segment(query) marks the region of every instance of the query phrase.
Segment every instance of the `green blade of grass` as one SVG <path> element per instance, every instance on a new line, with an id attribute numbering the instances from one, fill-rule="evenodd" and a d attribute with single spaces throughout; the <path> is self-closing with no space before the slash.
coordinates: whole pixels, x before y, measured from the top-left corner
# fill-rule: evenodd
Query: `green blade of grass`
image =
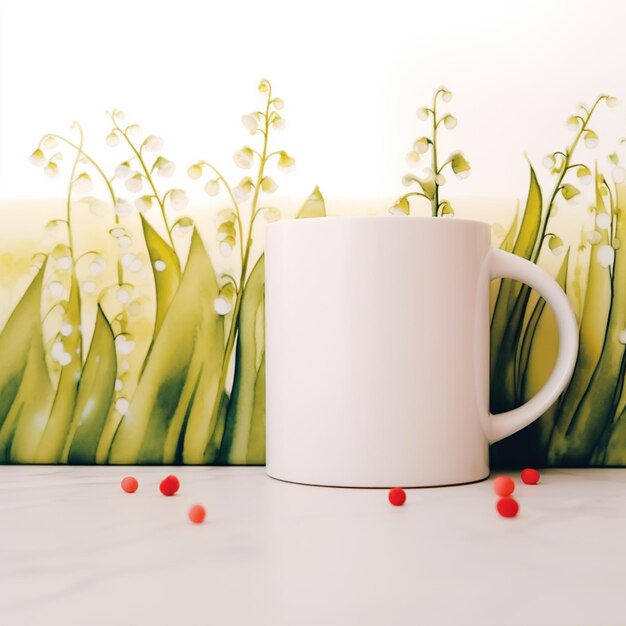
<path id="1" fill-rule="evenodd" d="M 34 459 L 38 463 L 58 463 L 61 459 L 65 442 L 71 423 L 82 365 L 81 353 L 80 312 L 80 298 L 76 276 L 72 271 L 70 291 L 68 302 L 64 315 L 64 321 L 72 326 L 72 333 L 63 339 L 64 350 L 71 355 L 71 362 L 63 367 L 57 385 L 54 401 Z"/>
<path id="2" fill-rule="evenodd" d="M 0 464 L 12 461 L 20 463 L 31 463 L 34 459 L 36 450 L 48 417 L 53 397 L 53 392 L 46 365 L 40 312 L 42 285 L 46 267 L 44 263 L 11 314 L 0 336 L 0 424 Z M 19 436 L 15 436 L 19 425 Z"/>
<path id="3" fill-rule="evenodd" d="M 584 465 L 588 463 L 593 452 L 604 431 L 611 422 L 615 408 L 613 400 L 619 393 L 618 387 L 622 362 L 626 346 L 620 340 L 620 336 L 626 326 L 626 254 L 621 246 L 615 253 L 615 257 L 610 285 L 612 291 L 605 295 L 611 303 L 607 322 L 602 334 L 602 344 L 601 353 L 588 385 L 564 433 L 564 447 L 555 448 L 555 461 L 569 465 Z M 626 221 L 623 217 L 626 206 L 626 184 L 617 185 L 617 212 L 618 218 L 615 236 L 622 242 L 626 237 Z M 602 268 L 596 263 L 599 268 L 607 272 L 607 268 Z M 602 318 L 595 323 L 601 324 Z M 601 338 L 598 332 L 596 340 Z"/>
<path id="4" fill-rule="evenodd" d="M 121 419 L 112 443 L 109 460 L 113 464 L 176 462 L 180 450 L 179 439 L 188 431 L 198 438 L 205 437 L 212 425 L 199 421 L 191 423 L 191 412 L 196 405 L 203 416 L 210 415 L 214 404 L 224 347 L 223 318 L 215 312 L 214 301 L 219 292 L 214 270 L 200 237 L 194 229 L 187 265 L 179 287 L 170 305 L 150 353 L 127 412 Z"/>
<path id="5" fill-rule="evenodd" d="M 112 404 L 117 367 L 113 330 L 99 304 L 93 337 L 81 375 L 72 422 L 65 444 L 61 461 L 66 463 L 85 464 L 96 462 L 96 453 L 101 435 Z"/>
<path id="6" fill-rule="evenodd" d="M 514 312 L 521 302 L 525 304 L 530 290 L 516 281 L 502 278 L 491 322 L 490 357 L 492 388 L 498 388 L 507 389 L 506 393 L 510 392 L 505 382 L 499 379 L 502 363 L 510 364 L 512 371 L 519 338 L 518 327 L 523 321 L 523 311 Z M 542 194 L 533 168 L 530 165 L 530 180 L 529 189 L 520 229 L 512 249 L 513 253 L 523 257 L 529 259 L 534 250 L 541 222 L 542 204 Z M 495 402 L 499 410 L 508 410 L 510 402 L 504 400 Z M 505 336 L 513 332 L 515 336 L 513 341 L 507 341 Z M 508 234 L 503 243 L 510 245 Z M 520 292 L 524 292 L 520 300 Z"/>
<path id="7" fill-rule="evenodd" d="M 239 319 L 239 334 L 236 355 L 233 389 L 226 419 L 226 425 L 219 458 L 222 462 L 230 464 L 261 464 L 265 462 L 265 344 L 264 321 L 264 299 L 265 281 L 264 254 L 257 262 L 250 275 L 244 289 Z M 324 217 L 326 213 L 324 200 L 317 186 L 297 214 L 296 219 L 304 219 L 314 217 Z"/>
<path id="8" fill-rule="evenodd" d="M 141 222 L 145 240 L 151 263 L 155 283 L 156 305 L 156 317 L 153 338 L 158 335 L 170 305 L 178 288 L 181 276 L 179 260 L 175 252 L 171 247 L 154 229 L 141 214 Z"/>
<path id="9" fill-rule="evenodd" d="M 601 246 L 609 244 L 608 231 L 595 227 L 600 236 L 600 242 L 592 245 L 587 278 L 587 286 L 580 325 L 578 359 L 572 379 L 560 402 L 558 416 L 549 444 L 548 463 L 557 465 L 568 462 L 568 450 L 572 442 L 568 434 L 571 424 L 591 382 L 593 374 L 599 361 L 605 338 L 612 297 L 612 287 L 609 269 L 601 266 L 598 261 L 598 253 Z M 596 215 L 606 211 L 605 205 L 601 192 L 601 184 L 596 176 Z"/>
<path id="10" fill-rule="evenodd" d="M 236 350 L 235 373 L 232 392 L 226 419 L 226 426 L 220 454 L 220 461 L 230 464 L 244 464 L 254 462 L 248 459 L 248 444 L 253 414 L 258 413 L 256 406 L 261 399 L 256 390 L 259 362 L 264 354 L 264 331 L 263 324 L 257 325 L 257 316 L 263 317 L 265 277 L 264 254 L 256 262 L 244 289 L 239 318 L 239 336 Z M 255 463 L 262 463 L 263 459 L 257 459 Z"/>

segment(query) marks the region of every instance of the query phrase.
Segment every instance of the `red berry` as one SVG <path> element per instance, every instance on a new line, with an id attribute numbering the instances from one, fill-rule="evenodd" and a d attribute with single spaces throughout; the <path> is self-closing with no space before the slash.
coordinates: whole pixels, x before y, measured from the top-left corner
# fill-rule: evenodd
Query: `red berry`
<path id="1" fill-rule="evenodd" d="M 401 506 L 405 503 L 406 499 L 406 493 L 402 488 L 396 487 L 390 490 L 388 496 L 389 501 L 392 505 L 397 506 Z"/>
<path id="2" fill-rule="evenodd" d="M 503 517 L 510 518 L 516 516 L 519 510 L 519 506 L 516 500 L 512 498 L 508 497 L 503 497 L 498 500 L 497 505 L 497 510 L 499 514 Z"/>
<path id="3" fill-rule="evenodd" d="M 121 487 L 125 492 L 129 493 L 133 493 L 137 491 L 139 484 L 136 478 L 131 476 L 127 476 L 122 479 L 121 483 Z"/>
<path id="4" fill-rule="evenodd" d="M 191 507 L 188 512 L 189 519 L 195 524 L 199 524 L 203 522 L 206 515 L 206 511 L 202 505 L 196 504 Z"/>
<path id="5" fill-rule="evenodd" d="M 530 485 L 534 485 L 538 483 L 540 479 L 540 473 L 535 469 L 531 468 L 527 468 L 521 471 L 521 480 L 526 484 Z"/>
<path id="6" fill-rule="evenodd" d="M 177 477 L 173 475 L 169 475 L 161 481 L 160 486 L 160 490 L 163 495 L 167 496 L 171 496 L 175 494 L 178 490 L 180 486 L 180 483 Z"/>
<path id="7" fill-rule="evenodd" d="M 513 493 L 515 488 L 515 484 L 513 480 L 509 477 L 505 476 L 500 476 L 495 478 L 493 482 L 493 489 L 496 495 L 505 497 L 509 496 Z"/>

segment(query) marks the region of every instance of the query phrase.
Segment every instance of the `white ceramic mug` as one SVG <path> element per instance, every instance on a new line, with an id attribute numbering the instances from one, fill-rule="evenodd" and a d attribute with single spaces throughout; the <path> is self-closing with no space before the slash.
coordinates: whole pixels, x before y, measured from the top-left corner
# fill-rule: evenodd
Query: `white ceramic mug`
<path id="1" fill-rule="evenodd" d="M 568 383 L 575 365 L 578 343 L 577 324 L 567 297 L 552 277 L 528 260 L 490 247 L 490 228 L 488 224 L 455 218 L 339 217 L 282 221 L 268 225 L 266 259 L 267 474 L 275 478 L 307 484 L 362 487 L 427 486 L 458 484 L 481 480 L 489 475 L 488 446 L 528 425 L 546 411 Z M 544 387 L 523 406 L 499 415 L 489 414 L 489 281 L 502 277 L 520 280 L 537 290 L 554 310 L 559 330 L 559 348 L 556 365 Z"/>

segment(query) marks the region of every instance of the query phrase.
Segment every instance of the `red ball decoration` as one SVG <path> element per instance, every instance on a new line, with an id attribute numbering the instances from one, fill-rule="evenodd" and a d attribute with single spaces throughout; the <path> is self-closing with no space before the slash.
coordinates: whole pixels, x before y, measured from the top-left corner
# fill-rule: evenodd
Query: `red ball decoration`
<path id="1" fill-rule="evenodd" d="M 196 504 L 191 507 L 188 512 L 188 516 L 192 523 L 197 524 L 201 524 L 204 520 L 206 515 L 206 511 L 202 505 Z"/>
<path id="2" fill-rule="evenodd" d="M 500 476 L 495 478 L 493 482 L 493 489 L 496 495 L 504 497 L 510 496 L 514 491 L 515 487 L 515 483 L 510 477 L 504 476 Z"/>
<path id="3" fill-rule="evenodd" d="M 133 493 L 137 491 L 139 484 L 136 478 L 132 476 L 127 476 L 122 479 L 121 483 L 121 487 L 125 492 L 129 493 Z"/>
<path id="4" fill-rule="evenodd" d="M 163 495 L 167 496 L 171 496 L 175 494 L 180 488 L 180 483 L 177 477 L 173 475 L 169 475 L 161 481 L 160 486 L 160 490 Z"/>
<path id="5" fill-rule="evenodd" d="M 511 518 L 516 516 L 519 510 L 519 506 L 516 500 L 512 498 L 508 497 L 504 497 L 499 499 L 496 506 L 499 514 L 503 517 L 507 518 Z"/>
<path id="6" fill-rule="evenodd" d="M 534 485 L 538 483 L 540 479 L 540 474 L 538 470 L 531 468 L 527 468 L 521 471 L 521 480 L 526 484 L 530 485 Z"/>
<path id="7" fill-rule="evenodd" d="M 402 488 L 397 487 L 390 489 L 388 496 L 389 501 L 392 505 L 397 506 L 401 506 L 405 503 L 406 499 L 406 492 Z"/>

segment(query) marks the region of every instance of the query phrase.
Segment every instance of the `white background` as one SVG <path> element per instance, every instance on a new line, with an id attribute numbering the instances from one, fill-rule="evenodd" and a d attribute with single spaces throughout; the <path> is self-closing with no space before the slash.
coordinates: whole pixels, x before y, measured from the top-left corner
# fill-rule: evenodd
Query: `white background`
<path id="1" fill-rule="evenodd" d="M 118 1 L 96 2 L 3 0 L 0 10 L 0 199 L 63 196 L 66 179 L 50 181 L 25 161 L 44 131 L 66 131 L 73 118 L 81 120 L 87 132 L 87 148 L 103 161 L 118 159 L 103 143 L 107 128 L 104 110 L 115 107 L 125 110 L 129 119 L 166 138 L 165 155 L 177 162 L 182 183 L 187 165 L 199 158 L 211 159 L 236 175 L 230 153 L 250 139 L 238 122 L 241 114 L 261 105 L 255 89 L 261 76 L 271 78 L 276 94 L 286 101 L 287 128 L 276 147 L 285 148 L 299 160 L 296 173 L 279 179 L 282 195 L 301 197 L 317 183 L 328 198 L 394 196 L 404 192 L 399 180 L 406 169 L 404 155 L 423 127 L 414 112 L 443 83 L 456 93 L 448 108 L 460 119 L 458 128 L 445 136 L 446 149 L 463 149 L 473 168 L 469 180 L 450 183 L 448 194 L 463 197 L 523 197 L 529 180 L 524 151 L 538 164 L 543 153 L 563 147 L 570 137 L 563 122 L 580 100 L 589 102 L 603 91 L 626 99 L 626 3 L 616 1 L 471 2 L 365 1 L 304 2 L 269 0 L 204 2 Z M 626 131 L 625 107 L 601 110 L 595 128 L 603 133 L 598 155 L 605 155 Z"/>

